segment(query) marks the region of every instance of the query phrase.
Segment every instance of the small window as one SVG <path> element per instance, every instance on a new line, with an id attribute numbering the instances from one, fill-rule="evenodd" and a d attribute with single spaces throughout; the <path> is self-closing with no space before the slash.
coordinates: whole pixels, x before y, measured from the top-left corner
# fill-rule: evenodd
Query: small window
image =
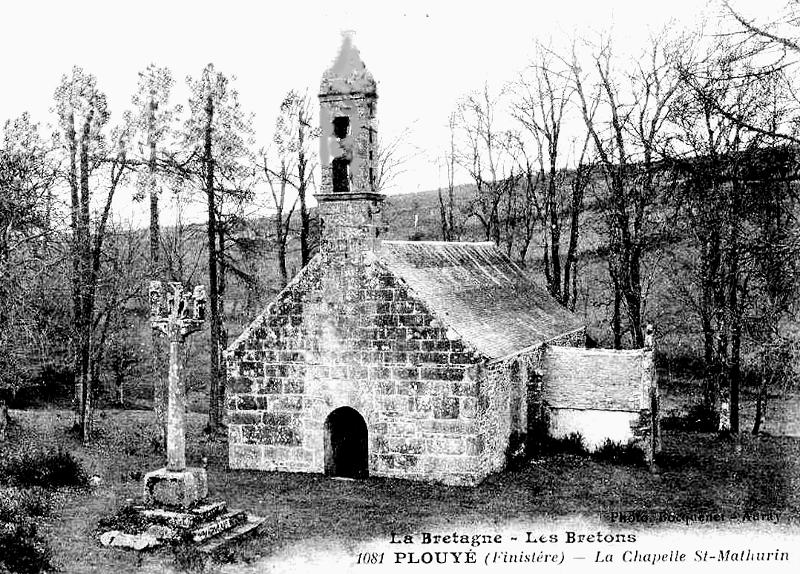
<path id="1" fill-rule="evenodd" d="M 349 162 L 346 158 L 339 157 L 332 160 L 332 185 L 334 193 L 345 193 L 349 192 Z"/>
<path id="2" fill-rule="evenodd" d="M 349 134 L 350 118 L 346 116 L 341 116 L 333 118 L 333 122 L 334 134 L 336 138 L 342 139 L 346 138 Z"/>

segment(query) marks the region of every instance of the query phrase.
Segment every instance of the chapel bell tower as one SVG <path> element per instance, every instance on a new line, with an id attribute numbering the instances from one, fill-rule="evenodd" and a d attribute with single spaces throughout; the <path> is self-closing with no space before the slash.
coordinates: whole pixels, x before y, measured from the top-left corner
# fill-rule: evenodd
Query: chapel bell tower
<path id="1" fill-rule="evenodd" d="M 320 115 L 320 150 L 321 184 L 320 192 L 316 195 L 323 224 L 321 252 L 331 255 L 337 253 L 349 258 L 356 255 L 356 251 L 375 249 L 383 227 L 380 214 L 383 197 L 377 189 L 377 123 L 376 119 L 377 87 L 375 80 L 362 62 L 358 49 L 353 45 L 353 32 L 344 32 L 339 52 L 332 66 L 323 73 L 319 93 Z"/>

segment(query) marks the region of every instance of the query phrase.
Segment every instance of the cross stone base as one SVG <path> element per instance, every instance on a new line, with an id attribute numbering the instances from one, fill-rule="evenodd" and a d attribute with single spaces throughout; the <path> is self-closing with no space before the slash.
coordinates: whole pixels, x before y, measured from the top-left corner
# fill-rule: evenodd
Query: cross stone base
<path id="1" fill-rule="evenodd" d="M 165 467 L 146 474 L 144 478 L 144 493 L 145 503 L 149 505 L 161 505 L 174 507 L 189 508 L 208 496 L 208 483 L 205 469 L 199 468 L 187 468 L 183 471 L 168 471 Z"/>

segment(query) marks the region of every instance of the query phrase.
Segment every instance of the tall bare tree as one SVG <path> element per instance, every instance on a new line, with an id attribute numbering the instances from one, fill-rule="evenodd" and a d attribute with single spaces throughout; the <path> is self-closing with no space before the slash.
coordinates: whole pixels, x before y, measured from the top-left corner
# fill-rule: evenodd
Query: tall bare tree
<path id="1" fill-rule="evenodd" d="M 722 5 L 734 24 L 733 30 L 729 33 L 736 42 L 735 49 L 740 57 L 758 56 L 758 76 L 763 77 L 784 78 L 788 92 L 785 103 L 792 111 L 774 125 L 760 125 L 749 118 L 738 117 L 734 110 L 727 109 L 723 102 L 711 102 L 716 111 L 730 120 L 739 122 L 742 126 L 755 133 L 776 138 L 792 145 L 800 145 L 800 99 L 797 95 L 796 75 L 788 71 L 800 64 L 800 42 L 798 36 L 800 25 L 800 5 L 794 0 L 787 0 L 784 9 L 779 12 L 780 17 L 766 20 L 753 17 L 739 8 L 738 3 L 727 0 L 721 0 Z"/>
<path id="2" fill-rule="evenodd" d="M 538 148 L 539 169 L 545 180 L 543 201 L 541 203 L 544 234 L 543 258 L 548 290 L 557 300 L 562 298 L 561 271 L 562 264 L 561 247 L 561 203 L 558 199 L 566 174 L 560 169 L 561 134 L 565 110 L 568 106 L 573 88 L 567 74 L 554 70 L 555 59 L 545 47 L 539 43 L 535 60 L 529 67 L 527 74 L 522 74 L 517 82 L 518 94 L 513 105 L 515 118 L 533 138 Z"/>
<path id="3" fill-rule="evenodd" d="M 443 241 L 453 241 L 457 239 L 459 235 L 455 225 L 455 219 L 454 215 L 455 207 L 455 179 L 456 157 L 455 135 L 456 127 L 456 114 L 452 112 L 448 118 L 448 125 L 450 137 L 448 151 L 443 155 L 441 164 L 445 165 L 447 181 L 447 190 L 446 195 L 441 194 L 443 193 L 440 185 L 437 192 L 440 210 L 440 221 Z"/>
<path id="4" fill-rule="evenodd" d="M 0 347 L 4 350 L 0 357 L 0 441 L 7 421 L 4 391 L 15 392 L 31 374 L 32 367 L 37 364 L 29 350 L 37 347 L 37 337 L 46 336 L 43 330 L 35 328 L 37 311 L 27 300 L 31 294 L 30 275 L 40 275 L 50 262 L 53 255 L 48 245 L 52 230 L 53 190 L 55 179 L 55 171 L 51 158 L 51 146 L 41 137 L 39 125 L 33 122 L 26 113 L 5 123 L 0 142 Z"/>
<path id="5" fill-rule="evenodd" d="M 546 178 L 541 161 L 541 149 L 535 139 L 533 145 L 518 131 L 512 131 L 509 138 L 508 149 L 515 162 L 519 176 L 515 186 L 506 192 L 513 197 L 514 201 L 505 203 L 507 208 L 513 208 L 513 212 L 506 208 L 505 217 L 510 218 L 513 225 L 507 223 L 507 228 L 513 229 L 514 237 L 517 242 L 516 261 L 522 268 L 527 265 L 526 259 L 535 235 L 540 232 L 546 235 L 544 231 L 547 227 L 545 220 L 542 193 Z"/>
<path id="6" fill-rule="evenodd" d="M 591 172 L 588 130 L 583 140 L 583 145 L 575 159 L 575 166 L 570 169 L 562 132 L 569 118 L 564 116 L 570 111 L 575 88 L 571 80 L 569 67 L 546 46 L 537 43 L 535 58 L 515 84 L 515 97 L 512 105 L 513 115 L 533 144 L 537 161 L 531 162 L 521 141 L 519 146 L 526 163 L 521 166 L 525 174 L 526 189 L 532 191 L 527 201 L 535 206 L 534 214 L 536 226 L 542 231 L 542 257 L 548 291 L 564 305 L 574 307 L 580 218 L 583 207 L 583 197 Z M 589 104 L 588 118 L 593 121 L 599 98 L 593 97 Z M 566 253 L 562 253 L 562 236 L 567 225 L 567 240 Z M 525 231 L 531 231 L 530 226 L 525 224 Z"/>
<path id="7" fill-rule="evenodd" d="M 272 206 L 276 212 L 274 216 L 274 232 L 279 270 L 281 274 L 282 286 L 288 282 L 287 258 L 287 247 L 291 229 L 291 219 L 299 203 L 301 265 L 305 266 L 310 259 L 311 247 L 311 236 L 310 215 L 307 206 L 307 196 L 313 185 L 313 175 L 316 167 L 312 148 L 314 139 L 319 138 L 319 130 L 312 125 L 311 101 L 308 95 L 291 90 L 285 97 L 281 104 L 273 135 L 273 150 L 275 157 L 271 158 L 268 150 L 261 153 L 263 161 L 260 167 L 270 189 L 272 200 Z M 291 206 L 286 203 L 291 200 Z"/>
<path id="8" fill-rule="evenodd" d="M 571 67 L 580 109 L 598 154 L 600 170 L 605 180 L 607 193 L 598 198 L 600 207 L 605 215 L 609 238 L 609 271 L 614 287 L 614 304 L 612 327 L 615 349 L 622 346 L 621 315 L 623 308 L 627 316 L 633 345 L 640 348 L 644 343 L 642 258 L 653 231 L 648 225 L 648 212 L 652 207 L 657 195 L 658 167 L 655 162 L 654 151 L 665 134 L 663 127 L 677 84 L 677 75 L 670 62 L 670 45 L 661 37 L 654 37 L 643 65 L 637 65 L 632 73 L 624 74 L 612 53 L 612 46 L 607 40 L 595 47 L 589 59 L 594 78 L 592 86 L 600 92 L 600 105 L 596 113 L 592 112 L 587 75 L 574 50 Z"/>
<path id="9" fill-rule="evenodd" d="M 377 192 L 385 192 L 394 186 L 397 178 L 405 172 L 409 161 L 420 154 L 420 150 L 409 144 L 411 127 L 405 127 L 401 132 L 393 137 L 389 138 L 378 134 L 374 160 L 374 187 Z"/>
<path id="10" fill-rule="evenodd" d="M 213 432 L 221 426 L 224 407 L 225 377 L 223 350 L 226 346 L 226 333 L 224 323 L 224 296 L 226 281 L 226 243 L 230 238 L 228 231 L 233 227 L 230 215 L 236 211 L 225 208 L 238 205 L 251 194 L 250 184 L 254 173 L 251 118 L 241 108 L 236 90 L 231 87 L 229 78 L 209 64 L 204 69 L 199 78 L 187 80 L 191 93 L 189 103 L 189 117 L 183 131 L 183 148 L 188 156 L 178 163 L 180 173 L 194 186 L 201 190 L 206 204 L 207 219 L 206 232 L 208 261 L 209 307 L 211 355 L 209 378 L 209 398 L 208 429 Z"/>
<path id="11" fill-rule="evenodd" d="M 475 186 L 475 195 L 469 206 L 469 214 L 480 222 L 486 240 L 495 242 L 499 247 L 503 243 L 510 255 L 514 240 L 515 219 L 501 216 L 503 210 L 510 211 L 516 208 L 516 194 L 512 193 L 518 182 L 519 176 L 510 149 L 511 136 L 508 131 L 500 129 L 497 124 L 498 98 L 491 94 L 487 84 L 481 91 L 468 94 L 459 101 L 456 112 L 456 120 L 460 137 L 458 148 L 457 162 L 470 176 Z"/>
<path id="12" fill-rule="evenodd" d="M 73 313 L 74 331 L 74 365 L 76 381 L 74 402 L 76 413 L 76 425 L 83 440 L 90 441 L 93 422 L 94 365 L 96 299 L 102 252 L 114 195 L 129 170 L 127 158 L 130 123 L 106 133 L 109 116 L 105 96 L 97 87 L 96 78 L 79 67 L 74 67 L 71 74 L 63 77 L 55 93 L 55 108 L 59 121 L 58 144 L 65 159 L 66 169 L 63 174 L 70 191 L 70 211 Z M 92 217 L 92 200 L 99 201 L 99 216 Z"/>
<path id="13" fill-rule="evenodd" d="M 135 135 L 141 157 L 138 162 L 137 192 L 141 198 L 148 197 L 150 218 L 149 233 L 149 276 L 151 280 L 165 280 L 161 243 L 159 202 L 164 169 L 166 139 L 169 135 L 176 110 L 169 107 L 169 94 L 174 83 L 171 73 L 168 69 L 151 64 L 139 74 L 137 90 L 133 97 Z M 154 395 L 153 403 L 157 421 L 160 443 L 166 449 L 166 420 L 167 398 L 166 355 L 162 338 L 156 330 L 151 331 L 151 367 Z"/>
<path id="14" fill-rule="evenodd" d="M 739 399 L 742 368 L 742 347 L 749 330 L 748 318 L 757 314 L 758 300 L 769 299 L 770 286 L 780 283 L 789 266 L 777 265 L 792 258 L 774 258 L 758 250 L 758 240 L 772 224 L 768 215 L 786 191 L 775 192 L 776 181 L 787 179 L 786 172 L 798 167 L 794 154 L 781 151 L 776 144 L 787 139 L 776 134 L 776 127 L 785 123 L 792 110 L 781 103 L 790 97 L 780 70 L 766 70 L 754 63 L 750 49 L 725 38 L 714 43 L 707 52 L 694 59 L 685 58 L 680 61 L 682 88 L 670 119 L 677 128 L 672 153 L 674 157 L 690 156 L 676 163 L 684 180 L 680 195 L 690 231 L 699 251 L 698 264 L 692 271 L 697 285 L 694 305 L 701 322 L 706 369 L 704 391 L 704 404 L 709 412 L 715 412 L 721 392 L 729 404 L 730 431 L 739 432 Z M 772 261 L 768 275 L 758 271 Z M 767 277 L 760 289 L 756 277 Z M 768 295 L 753 296 L 761 290 Z M 786 252 L 782 247 L 774 253 Z"/>
<path id="15" fill-rule="evenodd" d="M 299 202 L 301 265 L 305 266 L 311 258 L 311 235 L 310 215 L 307 205 L 307 197 L 314 184 L 313 177 L 316 167 L 315 155 L 313 152 L 314 140 L 319 137 L 319 128 L 313 125 L 312 101 L 307 92 L 302 94 L 292 89 L 285 97 L 280 108 L 280 114 L 277 120 L 274 137 L 280 155 L 285 157 L 287 165 L 287 182 L 295 191 Z"/>
<path id="16" fill-rule="evenodd" d="M 273 221 L 273 230 L 277 261 L 281 279 L 281 288 L 288 283 L 287 256 L 287 246 L 291 229 L 291 220 L 297 206 L 299 197 L 290 198 L 288 194 L 291 176 L 289 162 L 284 152 L 278 151 L 277 165 L 271 166 L 268 152 L 263 153 L 263 173 L 269 187 L 272 199 L 272 206 L 275 212 L 272 217 Z"/>

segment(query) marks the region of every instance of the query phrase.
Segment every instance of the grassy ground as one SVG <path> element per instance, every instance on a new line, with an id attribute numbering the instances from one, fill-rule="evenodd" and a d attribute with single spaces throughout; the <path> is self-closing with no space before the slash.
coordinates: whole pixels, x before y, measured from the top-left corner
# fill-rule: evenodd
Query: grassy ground
<path id="1" fill-rule="evenodd" d="M 263 536 L 246 545 L 239 559 L 250 560 L 251 564 L 205 566 L 208 571 L 219 569 L 263 571 L 303 548 L 356 548 L 373 539 L 387 540 L 392 532 L 449 531 L 455 526 L 480 524 L 488 528 L 513 523 L 531 523 L 558 517 L 587 517 L 602 521 L 618 510 L 664 510 L 679 514 L 701 511 L 717 512 L 730 516 L 752 511 L 774 512 L 788 518 L 800 516 L 800 437 L 744 436 L 738 441 L 719 439 L 715 435 L 677 432 L 665 433 L 661 473 L 654 474 L 640 468 L 614 466 L 579 457 L 564 455 L 530 463 L 519 471 L 493 475 L 477 488 L 461 488 L 374 478 L 359 482 L 332 480 L 314 475 L 227 470 L 225 439 L 209 439 L 202 434 L 203 416 L 190 414 L 188 432 L 188 457 L 192 465 L 207 457 L 212 497 L 226 499 L 230 506 L 269 518 Z M 64 572 L 168 572 L 199 567 L 185 556 L 163 551 L 142 554 L 101 548 L 94 537 L 97 522 L 140 494 L 142 473 L 162 465 L 162 457 L 154 451 L 150 438 L 152 415 L 145 411 L 103 411 L 98 418 L 98 439 L 90 446 L 79 445 L 66 431 L 71 422 L 70 412 L 61 410 L 12 411 L 15 422 L 0 453 L 6 457 L 19 448 L 63 448 L 72 452 L 90 475 L 100 476 L 101 484 L 85 489 L 60 489 L 55 493 L 53 513 L 39 528 L 52 547 L 54 560 Z"/>

